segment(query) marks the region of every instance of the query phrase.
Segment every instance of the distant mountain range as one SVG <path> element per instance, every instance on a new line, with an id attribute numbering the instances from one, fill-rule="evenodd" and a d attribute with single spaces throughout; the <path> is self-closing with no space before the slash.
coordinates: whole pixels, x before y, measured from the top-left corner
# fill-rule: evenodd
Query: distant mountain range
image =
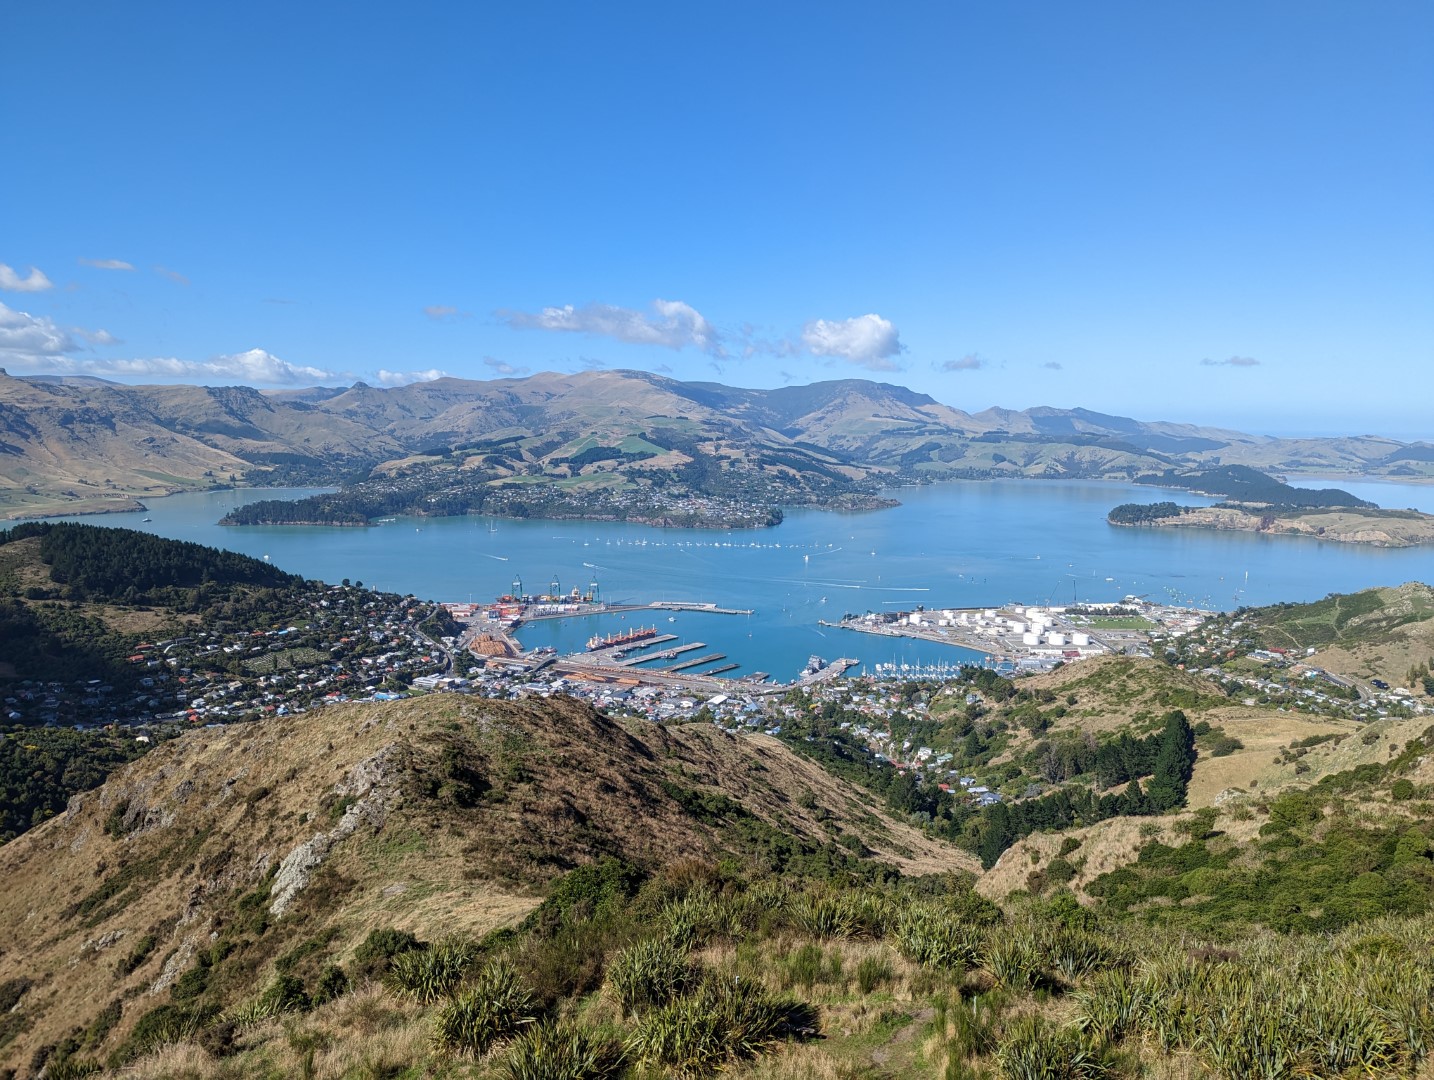
<path id="1" fill-rule="evenodd" d="M 1147 422 L 1080 409 L 988 409 L 971 414 L 900 386 L 853 378 L 763 391 L 673 380 L 638 371 L 601 371 L 482 381 L 447 378 L 385 390 L 365 385 L 263 391 L 247 387 L 126 386 L 89 378 L 0 376 L 0 516 L 126 508 L 137 498 L 229 483 L 337 482 L 387 464 L 390 470 L 425 452 L 432 458 L 482 444 L 516 446 L 496 480 L 520 474 L 569 480 L 619 472 L 621 484 L 650 482 L 654 470 L 681 468 L 704 456 L 712 468 L 791 480 L 803 491 L 814 476 L 870 483 L 904 478 L 1013 477 L 1117 478 L 1234 464 L 1273 471 L 1417 478 L 1434 476 L 1434 445 L 1370 436 L 1316 439 L 1284 439 L 1172 422 Z"/>

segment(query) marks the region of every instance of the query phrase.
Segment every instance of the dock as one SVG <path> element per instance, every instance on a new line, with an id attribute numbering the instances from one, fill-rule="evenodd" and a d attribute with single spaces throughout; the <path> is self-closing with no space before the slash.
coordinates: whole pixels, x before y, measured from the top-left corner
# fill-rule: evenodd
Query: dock
<path id="1" fill-rule="evenodd" d="M 674 647 L 657 652 L 619 661 L 619 666 L 629 667 L 657 660 L 671 660 L 686 652 L 707 647 L 705 642 L 694 642 Z M 671 640 L 674 634 L 660 640 Z"/>
<path id="2" fill-rule="evenodd" d="M 726 654 L 718 653 L 713 653 L 698 658 L 674 665 L 663 670 L 670 672 L 679 672 L 705 664 L 726 659 Z"/>
<path id="3" fill-rule="evenodd" d="M 729 663 L 698 673 L 706 677 L 714 676 L 729 671 L 737 669 L 740 665 L 736 663 Z"/>
<path id="4" fill-rule="evenodd" d="M 737 615 L 750 615 L 754 614 L 754 609 L 733 609 L 720 607 L 711 602 L 656 601 L 648 605 L 650 609 L 686 612 Z"/>
<path id="5" fill-rule="evenodd" d="M 677 640 L 677 635 L 669 634 L 661 636 L 608 646 L 599 649 L 587 650 L 587 655 L 597 658 L 606 662 L 610 662 L 633 651 L 644 649 L 670 641 Z"/>

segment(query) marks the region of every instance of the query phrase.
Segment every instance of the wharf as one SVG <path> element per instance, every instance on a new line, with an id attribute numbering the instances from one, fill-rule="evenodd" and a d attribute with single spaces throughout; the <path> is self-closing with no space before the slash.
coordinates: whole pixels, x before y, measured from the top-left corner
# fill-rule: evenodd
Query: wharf
<path id="1" fill-rule="evenodd" d="M 643 650 L 678 639 L 678 635 L 672 634 L 666 634 L 631 642 L 614 647 L 614 651 L 621 653 L 638 650 Z"/>
<path id="2" fill-rule="evenodd" d="M 737 615 L 754 615 L 754 609 L 735 609 L 719 607 L 714 603 L 704 602 L 657 601 L 648 605 L 649 609 L 702 613 Z"/>
<path id="3" fill-rule="evenodd" d="M 679 672 L 708 663 L 726 659 L 726 654 L 718 653 L 713 653 L 663 669 L 669 673 Z"/>
<path id="4" fill-rule="evenodd" d="M 619 661 L 619 666 L 629 667 L 650 662 L 656 660 L 671 660 L 686 652 L 707 647 L 705 642 L 694 642 L 657 652 Z M 674 635 L 659 640 L 665 641 L 671 639 Z"/>
<path id="5" fill-rule="evenodd" d="M 649 604 L 603 604 L 588 605 L 579 610 L 553 612 L 518 616 L 514 621 L 515 626 L 532 622 L 546 621 L 649 610 Z"/>
<path id="6" fill-rule="evenodd" d="M 845 672 L 859 663 L 859 659 L 851 658 L 839 658 L 827 664 L 817 671 L 803 676 L 797 680 L 797 685 L 808 686 L 836 679 L 842 676 Z"/>
<path id="7" fill-rule="evenodd" d="M 739 664 L 734 662 L 719 666 L 700 673 L 701 675 L 710 677 L 739 668 Z"/>

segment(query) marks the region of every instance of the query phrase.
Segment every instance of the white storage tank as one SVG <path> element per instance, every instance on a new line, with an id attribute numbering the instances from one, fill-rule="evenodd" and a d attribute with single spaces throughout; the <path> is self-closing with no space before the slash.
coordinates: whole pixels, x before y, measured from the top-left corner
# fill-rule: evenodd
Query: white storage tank
<path id="1" fill-rule="evenodd" d="M 1033 631 L 1027 631 L 1022 634 L 1022 641 L 1024 645 L 1031 646 L 1039 645 L 1040 639 L 1040 634 Z"/>
<path id="2" fill-rule="evenodd" d="M 1024 633 L 1027 629 L 1027 625 L 1024 621 L 1018 620 L 1009 620 L 1008 625 L 1011 633 Z"/>
<path id="3" fill-rule="evenodd" d="M 1074 632 L 1071 636 L 1071 644 L 1077 647 L 1086 647 L 1090 645 L 1090 638 L 1088 634 L 1083 632 Z"/>
<path id="4" fill-rule="evenodd" d="M 1059 632 L 1050 632 L 1047 636 L 1047 642 L 1052 646 L 1064 646 L 1066 643 L 1066 635 Z"/>

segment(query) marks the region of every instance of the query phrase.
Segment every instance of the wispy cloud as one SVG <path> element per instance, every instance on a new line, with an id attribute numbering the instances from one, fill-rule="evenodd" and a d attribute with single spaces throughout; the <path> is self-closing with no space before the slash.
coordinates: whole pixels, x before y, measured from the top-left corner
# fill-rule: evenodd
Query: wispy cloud
<path id="1" fill-rule="evenodd" d="M 75 327 L 72 332 L 91 345 L 110 346 L 121 344 L 121 340 L 116 337 L 106 330 L 102 329 L 91 331 Z"/>
<path id="2" fill-rule="evenodd" d="M 801 338 L 802 345 L 813 355 L 839 358 L 871 370 L 884 371 L 900 370 L 900 366 L 894 360 L 903 350 L 897 329 L 891 322 L 877 314 L 866 315 L 842 320 L 815 320 L 805 325 Z"/>
<path id="3" fill-rule="evenodd" d="M 960 358 L 943 362 L 939 370 L 946 372 L 956 372 L 978 370 L 984 366 L 984 362 L 977 354 L 969 354 Z"/>
<path id="4" fill-rule="evenodd" d="M 269 297 L 263 298 L 262 302 L 266 304 L 285 306 L 297 305 L 298 301 L 286 298 Z"/>
<path id="5" fill-rule="evenodd" d="M 471 313 L 461 311 L 455 307 L 446 305 L 431 305 L 423 308 L 423 313 L 430 319 L 434 321 L 446 321 L 464 318 L 471 318 Z"/>
<path id="6" fill-rule="evenodd" d="M 526 374 L 531 370 L 527 367 L 516 366 L 491 356 L 483 356 L 482 363 L 499 375 L 506 376 L 512 376 Z"/>
<path id="7" fill-rule="evenodd" d="M 434 368 L 420 371 L 402 372 L 395 372 L 381 369 L 375 373 L 375 381 L 380 385 L 387 387 L 398 387 L 420 382 L 428 382 L 443 378 L 450 377 L 446 371 Z"/>
<path id="8" fill-rule="evenodd" d="M 131 263 L 117 259 L 95 259 L 80 257 L 77 261 L 81 265 L 97 269 L 113 271 L 134 271 L 134 267 Z"/>
<path id="9" fill-rule="evenodd" d="M 653 302 L 651 313 L 607 304 L 590 304 L 583 306 L 547 307 L 536 313 L 500 311 L 496 315 L 512 328 L 579 333 L 607 337 L 630 344 L 656 345 L 674 349 L 694 347 L 719 357 L 725 355 L 720 335 L 702 314 L 686 302 L 658 299 Z"/>
<path id="10" fill-rule="evenodd" d="M 182 273 L 159 265 L 154 266 L 154 272 L 177 284 L 188 286 L 190 283 L 190 279 Z"/>
<path id="11" fill-rule="evenodd" d="M 1049 370 L 1059 371 L 1063 370 L 1063 366 L 1060 362 L 1051 361 L 1043 364 L 1042 367 Z"/>
<path id="12" fill-rule="evenodd" d="M 52 283 L 42 271 L 35 267 L 31 266 L 27 275 L 23 277 L 7 264 L 0 264 L 0 289 L 17 292 L 37 292 L 47 290 L 53 287 Z"/>
<path id="13" fill-rule="evenodd" d="M 1215 360 L 1207 358 L 1201 360 L 1202 366 L 1228 366 L 1244 368 L 1259 366 L 1259 360 L 1250 357 L 1232 356 L 1223 360 Z"/>

